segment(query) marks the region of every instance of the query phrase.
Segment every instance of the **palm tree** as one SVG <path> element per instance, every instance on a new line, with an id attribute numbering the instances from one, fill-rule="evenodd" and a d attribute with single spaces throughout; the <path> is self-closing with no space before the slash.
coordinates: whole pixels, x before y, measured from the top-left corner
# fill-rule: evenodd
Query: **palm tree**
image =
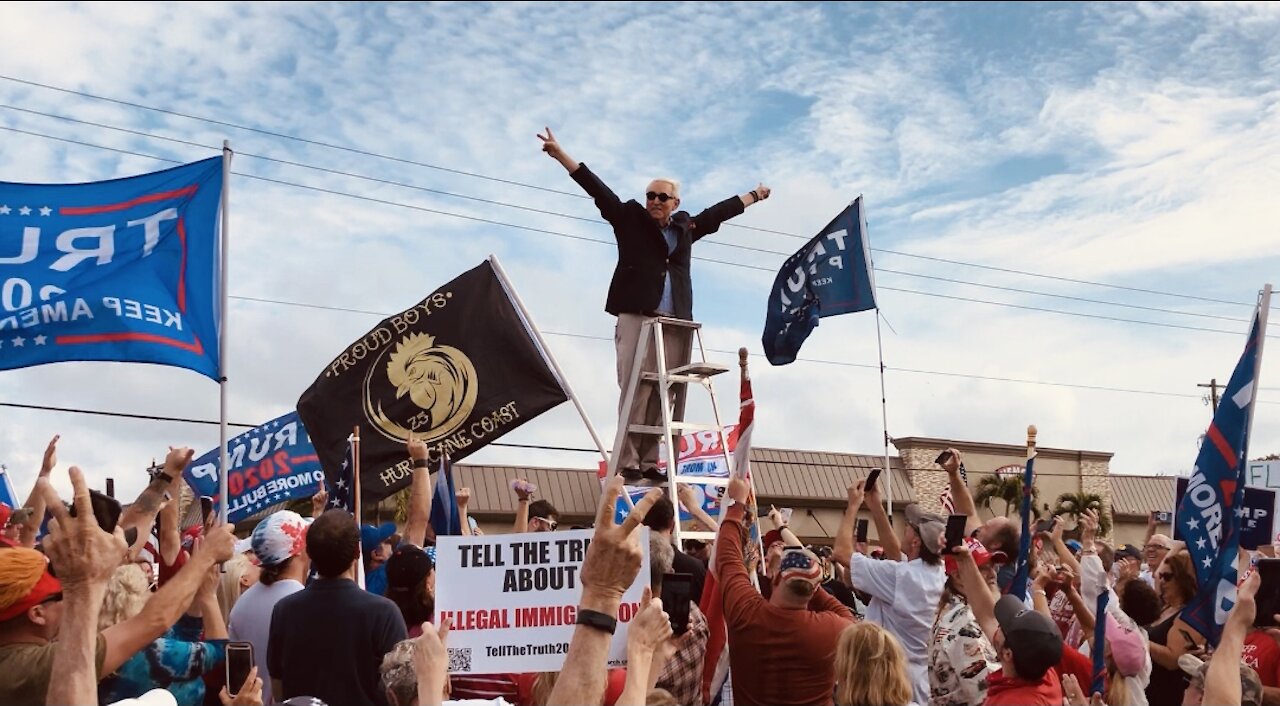
<path id="1" fill-rule="evenodd" d="M 1004 502 L 1004 516 L 1009 516 L 1012 511 L 1020 511 L 1023 491 L 1023 478 L 1022 474 L 1001 476 L 992 474 L 979 479 L 974 497 L 975 505 L 980 508 L 984 508 L 995 513 L 991 506 L 992 500 L 1000 500 Z M 1040 511 L 1035 504 L 1039 494 L 1038 488 L 1032 485 L 1032 512 L 1037 519 L 1040 515 Z"/>
<path id="2" fill-rule="evenodd" d="M 1063 493 L 1057 499 L 1053 514 L 1070 516 L 1078 523 L 1085 509 L 1093 509 L 1098 515 L 1099 532 L 1103 535 L 1108 535 L 1111 527 L 1111 516 L 1105 512 L 1103 498 L 1095 493 L 1076 492 L 1078 493 Z"/>

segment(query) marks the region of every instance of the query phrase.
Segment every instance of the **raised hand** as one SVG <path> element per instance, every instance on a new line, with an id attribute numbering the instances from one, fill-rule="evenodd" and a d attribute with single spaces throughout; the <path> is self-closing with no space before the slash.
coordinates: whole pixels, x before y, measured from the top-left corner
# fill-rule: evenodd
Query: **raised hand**
<path id="1" fill-rule="evenodd" d="M 677 490 L 677 496 L 684 507 L 689 508 L 696 506 L 696 495 L 693 489 L 689 485 L 683 484 L 679 484 Z"/>
<path id="2" fill-rule="evenodd" d="M 55 435 L 48 444 L 43 456 L 40 477 L 46 476 L 51 473 L 57 462 L 57 444 L 60 439 L 60 435 Z"/>
<path id="3" fill-rule="evenodd" d="M 538 138 L 542 141 L 542 150 L 554 158 L 558 160 L 565 154 L 554 135 L 549 127 L 545 127 L 546 134 L 537 134 Z"/>
<path id="4" fill-rule="evenodd" d="M 639 611 L 633 619 L 628 629 L 628 654 L 643 652 L 654 654 L 673 634 L 669 616 L 664 612 L 661 599 L 654 597 L 650 588 L 645 586 Z"/>
<path id="5" fill-rule="evenodd" d="M 620 525 L 615 522 L 614 511 L 617 499 L 623 491 L 623 478 L 616 474 L 606 485 L 597 514 L 594 534 L 586 554 L 580 573 L 584 594 L 590 590 L 609 600 L 620 600 L 625 591 L 631 586 L 640 570 L 643 554 L 637 530 L 650 508 L 663 496 L 660 488 L 653 488 L 637 502 Z"/>
<path id="6" fill-rule="evenodd" d="M 411 459 L 416 460 L 428 460 L 428 448 L 425 442 L 411 432 L 406 442 L 407 451 Z"/>
<path id="7" fill-rule="evenodd" d="M 312 517 L 317 518 L 324 512 L 328 502 L 329 495 L 323 476 L 319 481 L 319 486 L 317 492 L 311 497 Z"/>
<path id="8" fill-rule="evenodd" d="M 764 200 L 768 198 L 771 194 L 771 188 L 766 186 L 762 182 L 758 184 L 755 190 L 758 195 L 759 193 L 760 200 Z"/>
<path id="9" fill-rule="evenodd" d="M 68 469 L 74 493 L 73 501 L 77 515 L 72 518 L 47 478 L 37 479 L 37 486 L 45 498 L 47 508 L 55 517 L 43 542 L 44 549 L 65 589 L 72 590 L 94 587 L 105 587 L 112 574 L 124 559 L 127 548 L 122 529 L 110 534 L 101 529 L 93 513 L 89 492 L 80 469 L 74 466 Z"/>
<path id="10" fill-rule="evenodd" d="M 234 549 L 236 538 L 232 530 L 232 526 L 225 523 L 213 523 L 205 532 L 201 545 L 197 547 L 193 546 L 193 557 L 209 556 L 214 564 L 220 564 L 231 559 L 234 554 Z"/>
<path id="11" fill-rule="evenodd" d="M 730 481 L 726 490 L 726 495 L 736 502 L 745 506 L 749 497 L 750 489 L 746 481 L 738 477 L 733 477 Z"/>
<path id="12" fill-rule="evenodd" d="M 187 447 L 170 447 L 165 459 L 165 471 L 174 477 L 184 471 L 194 456 L 194 450 Z"/>
<path id="13" fill-rule="evenodd" d="M 861 507 L 865 500 L 866 495 L 865 488 L 865 479 L 856 481 L 847 488 L 848 505 Z"/>
<path id="14" fill-rule="evenodd" d="M 234 698 L 229 695 L 228 687 L 224 685 L 219 695 L 219 699 L 224 706 L 263 706 L 262 694 L 263 682 L 258 676 L 257 666 L 252 666 L 245 681 Z"/>
<path id="15" fill-rule="evenodd" d="M 456 489 L 455 494 L 456 501 L 459 508 L 463 509 L 467 507 L 471 498 L 471 489 L 467 487 L 461 487 Z"/>
<path id="16" fill-rule="evenodd" d="M 529 500 L 536 491 L 536 486 L 530 482 L 522 478 L 512 479 L 511 486 L 516 495 L 519 500 L 524 501 Z"/>

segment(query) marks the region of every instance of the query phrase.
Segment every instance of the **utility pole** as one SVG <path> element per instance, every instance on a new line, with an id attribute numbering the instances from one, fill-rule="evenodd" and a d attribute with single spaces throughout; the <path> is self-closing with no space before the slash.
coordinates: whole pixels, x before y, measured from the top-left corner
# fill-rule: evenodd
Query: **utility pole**
<path id="1" fill-rule="evenodd" d="M 1213 411 L 1216 412 L 1219 403 L 1218 390 L 1218 386 L 1216 382 L 1216 378 L 1212 378 L 1209 384 L 1199 384 L 1196 386 L 1203 388 L 1209 388 L 1210 390 Z"/>

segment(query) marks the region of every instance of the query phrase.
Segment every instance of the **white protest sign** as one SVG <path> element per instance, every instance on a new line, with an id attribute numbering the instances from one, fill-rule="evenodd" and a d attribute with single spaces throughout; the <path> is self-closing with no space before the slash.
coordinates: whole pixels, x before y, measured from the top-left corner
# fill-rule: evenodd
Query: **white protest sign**
<path id="1" fill-rule="evenodd" d="M 437 538 L 436 624 L 451 616 L 453 623 L 448 639 L 449 673 L 478 674 L 560 671 L 574 630 L 581 593 L 580 569 L 594 530 L 575 531 L 515 534 L 496 536 L 441 536 Z M 618 626 L 610 646 L 608 666 L 625 666 L 627 626 L 639 609 L 643 591 L 649 580 L 648 528 L 640 527 L 638 532 L 643 553 L 642 565 L 634 583 L 624 593 L 618 616 Z"/>
<path id="2" fill-rule="evenodd" d="M 1276 490 L 1275 514 L 1271 517 L 1280 517 L 1280 461 L 1247 461 L 1245 477 L 1246 486 Z M 1273 543 L 1280 543 L 1280 527 L 1276 527 L 1276 534 L 1273 538 Z"/>

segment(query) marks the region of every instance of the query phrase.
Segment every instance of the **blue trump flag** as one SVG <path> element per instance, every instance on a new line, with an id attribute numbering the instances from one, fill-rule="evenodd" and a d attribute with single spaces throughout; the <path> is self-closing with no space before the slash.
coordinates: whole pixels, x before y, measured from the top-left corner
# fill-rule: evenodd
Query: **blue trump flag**
<path id="1" fill-rule="evenodd" d="M 1176 527 L 1184 536 L 1196 572 L 1198 592 L 1180 613 L 1183 619 L 1216 647 L 1229 612 L 1234 605 L 1239 571 L 1238 558 L 1246 481 L 1245 475 L 1249 428 L 1254 404 L 1268 302 L 1266 296 L 1255 314 L 1248 340 L 1202 442 L 1186 492 L 1178 504 L 1175 519 Z"/>
<path id="2" fill-rule="evenodd" d="M 218 218 L 223 184 L 223 157 L 217 157 L 163 171 L 130 178 L 79 184 L 21 184 L 0 181 L 0 370 L 64 361 L 113 361 L 144 362 L 188 368 L 215 380 L 219 378 Z"/>
<path id="3" fill-rule="evenodd" d="M 1021 521 L 1021 529 L 1019 554 L 1015 561 L 1015 574 L 1008 593 L 1023 601 L 1026 599 L 1030 568 L 1031 537 L 1030 519 L 1034 512 L 1033 506 L 1034 473 L 1035 451 L 1029 454 L 1025 465 L 1022 489 L 1022 498 L 1020 507 Z"/>
<path id="4" fill-rule="evenodd" d="M 770 293 L 762 342 L 766 357 L 772 365 L 783 365 L 794 361 L 802 344 L 823 317 L 877 308 L 875 290 L 861 195 L 821 231 L 782 265 Z"/>
<path id="5" fill-rule="evenodd" d="M 317 491 L 324 475 L 316 452 L 296 410 L 265 423 L 228 441 L 228 485 L 229 521 L 237 522 L 279 503 L 296 498 L 313 496 Z M 196 494 L 212 497 L 216 507 L 219 501 L 219 448 L 215 448 L 191 462 L 184 472 L 184 478 Z"/>

